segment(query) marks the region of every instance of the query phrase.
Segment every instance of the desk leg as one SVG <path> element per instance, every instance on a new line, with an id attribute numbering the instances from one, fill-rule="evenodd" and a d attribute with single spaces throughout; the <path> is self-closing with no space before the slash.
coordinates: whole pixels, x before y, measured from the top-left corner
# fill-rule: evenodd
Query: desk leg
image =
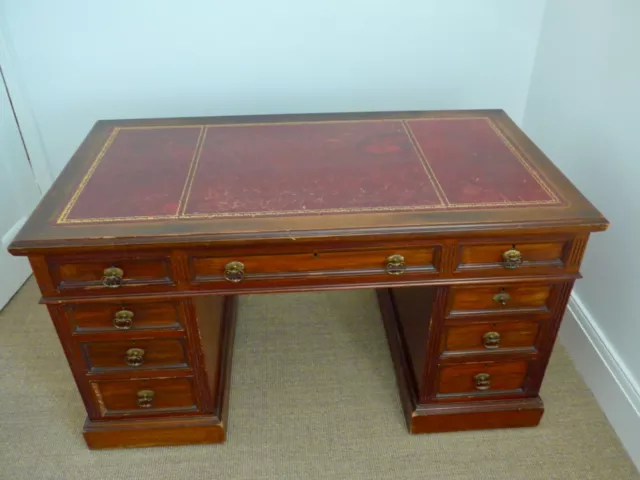
<path id="1" fill-rule="evenodd" d="M 447 286 L 434 288 L 423 287 L 403 289 L 404 307 L 395 302 L 390 290 L 378 289 L 378 298 L 390 349 L 396 372 L 396 376 L 403 408 L 410 433 L 432 433 L 495 428 L 528 427 L 539 425 L 544 409 L 542 402 L 536 391 L 529 391 L 528 395 L 515 398 L 488 399 L 479 401 L 440 402 L 433 400 L 440 348 L 440 338 L 448 290 Z M 404 320 L 399 320 L 400 314 Z"/>
<path id="2" fill-rule="evenodd" d="M 189 356 L 192 360 L 194 377 L 196 382 L 196 394 L 200 413 L 193 415 L 177 415 L 97 420 L 87 419 L 83 432 L 86 443 L 91 449 L 222 443 L 226 438 L 229 393 L 235 325 L 237 296 L 219 297 L 209 296 L 193 298 L 189 303 L 188 314 L 185 322 L 189 339 Z"/>

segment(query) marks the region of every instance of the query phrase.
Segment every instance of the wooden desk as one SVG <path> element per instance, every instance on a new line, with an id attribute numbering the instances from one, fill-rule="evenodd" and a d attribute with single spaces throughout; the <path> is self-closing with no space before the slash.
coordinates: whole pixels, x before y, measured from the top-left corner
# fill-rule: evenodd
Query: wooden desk
<path id="1" fill-rule="evenodd" d="M 544 407 L 538 394 L 547 363 L 590 233 L 607 229 L 607 222 L 502 111 L 486 111 L 379 113 L 102 121 L 97 123 L 10 247 L 12 254 L 28 256 L 88 412 L 84 435 L 90 448 L 224 442 L 237 294 L 336 289 L 377 288 L 409 430 L 414 433 L 538 425 Z"/>

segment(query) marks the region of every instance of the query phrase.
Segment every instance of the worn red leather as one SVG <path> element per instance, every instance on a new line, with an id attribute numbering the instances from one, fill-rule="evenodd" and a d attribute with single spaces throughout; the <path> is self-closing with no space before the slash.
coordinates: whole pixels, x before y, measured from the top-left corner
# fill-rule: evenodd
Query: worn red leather
<path id="1" fill-rule="evenodd" d="M 486 204 L 498 206 L 502 204 L 534 204 L 557 203 L 557 196 L 542 181 L 538 173 L 529 164 L 487 119 L 440 120 L 418 119 L 407 122 L 436 178 L 444 193 L 446 202 L 452 205 L 477 207 Z"/>
<path id="2" fill-rule="evenodd" d="M 519 153 L 487 118 L 343 121 L 171 127 L 116 128 L 57 223 L 74 223 L 169 218 L 203 218 L 297 215 L 328 213 L 461 209 L 489 209 L 518 206 L 563 205 L 562 201 L 532 164 Z"/>

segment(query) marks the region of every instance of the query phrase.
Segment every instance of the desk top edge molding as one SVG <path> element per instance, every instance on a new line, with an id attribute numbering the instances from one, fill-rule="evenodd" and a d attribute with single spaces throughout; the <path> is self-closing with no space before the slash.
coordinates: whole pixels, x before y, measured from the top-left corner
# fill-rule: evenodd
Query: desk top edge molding
<path id="1" fill-rule="evenodd" d="M 327 114 L 189 118 L 185 119 L 109 120 L 98 122 L 44 197 L 31 217 L 9 247 L 12 254 L 19 255 L 76 248 L 102 249 L 125 244 L 142 248 L 220 243 L 236 241 L 263 243 L 334 238 L 348 239 L 357 237 L 364 242 L 368 238 L 416 236 L 427 238 L 478 236 L 533 235 L 552 232 L 586 233 L 605 230 L 609 224 L 601 214 L 501 110 L 473 110 L 469 111 L 343 113 Z M 75 224 L 57 225 L 51 221 L 59 215 L 61 206 L 87 170 L 87 166 L 114 126 L 169 125 L 290 122 L 338 122 L 344 120 L 391 120 L 436 119 L 488 117 L 506 138 L 544 175 L 566 201 L 564 207 L 542 206 L 531 208 L 517 207 L 491 210 L 332 214 L 320 214 L 285 217 L 166 220 L 142 222 L 128 221 L 103 224 Z"/>

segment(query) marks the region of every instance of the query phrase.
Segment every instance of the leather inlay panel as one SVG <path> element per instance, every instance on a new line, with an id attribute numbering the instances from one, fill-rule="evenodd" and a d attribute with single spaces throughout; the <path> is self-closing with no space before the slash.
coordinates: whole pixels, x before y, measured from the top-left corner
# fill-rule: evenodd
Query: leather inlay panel
<path id="1" fill-rule="evenodd" d="M 482 117 L 434 119 L 335 121 L 145 127 L 115 127 L 107 142 L 59 217 L 57 223 L 99 223 L 116 221 L 203 218 L 269 217 L 337 213 L 397 212 L 565 205 L 532 164 L 526 160 L 488 118 Z"/>
<path id="2" fill-rule="evenodd" d="M 532 203 L 537 205 L 558 203 L 558 198 L 542 180 L 540 176 L 502 135 L 488 119 L 476 119 L 444 120 L 435 121 L 427 119 L 407 121 L 428 163 L 431 167 L 443 192 L 447 204 L 462 206 L 472 206 L 502 204 L 525 204 Z"/>
<path id="3" fill-rule="evenodd" d="M 63 212 L 59 223 L 108 218 L 130 218 L 177 215 L 180 207 L 180 203 L 192 160 L 195 154 L 204 129 L 200 126 L 192 127 L 164 127 L 140 129 L 115 129 L 82 183 Z"/>
<path id="4" fill-rule="evenodd" d="M 304 214 L 308 211 L 329 211 L 369 210 L 421 206 L 427 208 L 441 203 L 429 178 L 400 121 L 378 121 L 374 122 L 337 122 L 313 124 L 286 124 L 208 128 L 206 140 L 198 163 L 194 181 L 186 209 L 187 215 L 226 215 L 254 213 Z"/>

